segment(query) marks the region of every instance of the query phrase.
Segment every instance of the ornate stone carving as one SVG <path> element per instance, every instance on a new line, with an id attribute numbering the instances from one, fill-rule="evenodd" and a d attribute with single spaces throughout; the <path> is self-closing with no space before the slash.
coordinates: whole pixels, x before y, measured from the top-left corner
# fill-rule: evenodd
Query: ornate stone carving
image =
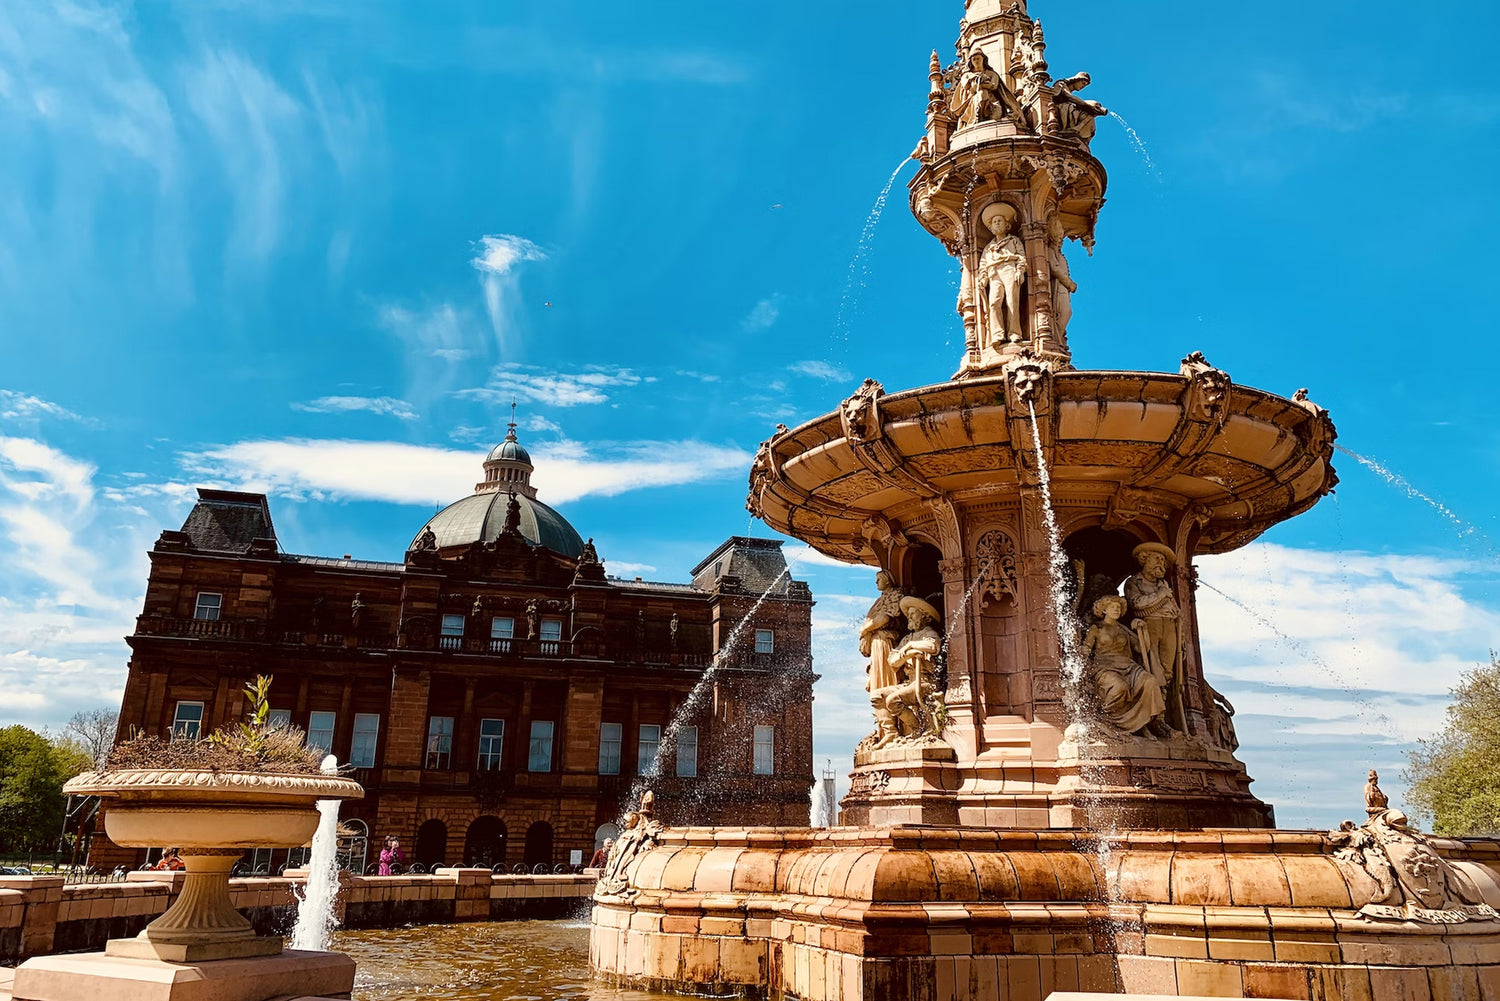
<path id="1" fill-rule="evenodd" d="M 600 561 L 592 536 L 583 545 L 579 560 L 579 564 L 598 564 Z"/>
<path id="2" fill-rule="evenodd" d="M 1451 924 L 1474 920 L 1496 920 L 1500 914 L 1484 904 L 1480 891 L 1469 876 L 1433 851 L 1427 836 L 1412 826 L 1403 811 L 1368 806 L 1369 821 L 1360 827 L 1348 820 L 1328 836 L 1335 849 L 1333 856 L 1348 882 L 1354 904 L 1367 919 Z M 1373 777 L 1366 794 L 1367 803 L 1385 800 Z"/>
<path id="3" fill-rule="evenodd" d="M 882 597 L 876 601 L 861 628 L 861 654 L 870 657 L 868 690 L 877 725 L 872 746 L 876 750 L 898 742 L 909 744 L 937 743 L 946 724 L 945 688 L 940 682 L 938 660 L 943 650 L 942 615 L 928 602 L 894 592 L 889 576 L 885 575 Z M 892 598 L 899 617 L 891 615 Z M 875 660 L 884 650 L 884 663 Z"/>
<path id="4" fill-rule="evenodd" d="M 1380 789 L 1378 771 L 1370 768 L 1364 792 L 1367 815 L 1372 818 L 1386 811 L 1389 806 L 1388 796 Z"/>
<path id="5" fill-rule="evenodd" d="M 884 791 L 888 788 L 891 776 L 885 769 L 865 772 L 856 772 L 851 776 L 850 785 L 850 795 L 875 793 Z"/>
<path id="6" fill-rule="evenodd" d="M 1052 328 L 1054 337 L 1064 338 L 1072 316 L 1071 295 L 1079 290 L 1077 284 L 1071 280 L 1069 265 L 1062 249 L 1065 236 L 1064 226 L 1060 218 L 1054 215 L 1049 221 L 1047 231 L 1048 263 L 1051 280 Z"/>
<path id="7" fill-rule="evenodd" d="M 881 423 L 878 400 L 885 392 L 880 383 L 873 379 L 866 379 L 858 390 L 841 405 L 842 426 L 846 437 L 853 443 L 863 443 L 878 438 L 881 433 Z"/>
<path id="8" fill-rule="evenodd" d="M 1017 551 L 1015 542 L 1007 533 L 994 529 L 980 538 L 975 554 L 979 569 L 981 609 L 987 608 L 992 602 L 999 602 L 1008 599 L 1018 601 L 1017 578 Z"/>
<path id="9" fill-rule="evenodd" d="M 1090 143 L 1096 132 L 1098 118 L 1108 114 L 1108 110 L 1098 102 L 1075 96 L 1092 82 L 1089 73 L 1081 72 L 1073 76 L 1053 83 L 1049 89 L 1051 97 L 1051 111 L 1047 123 L 1047 132 L 1075 137 L 1085 144 Z"/>
<path id="10" fill-rule="evenodd" d="M 638 811 L 630 813 L 625 817 L 625 830 L 616 840 L 600 876 L 595 893 L 595 899 L 611 898 L 625 900 L 633 898 L 638 892 L 631 884 L 631 867 L 641 856 L 659 843 L 663 825 L 654 818 L 654 793 L 648 790 L 642 796 Z"/>
<path id="11" fill-rule="evenodd" d="M 956 118 L 958 127 L 963 128 L 986 122 L 1010 118 L 1023 130 L 1027 128 L 1025 113 L 1019 101 L 998 72 L 992 68 L 987 55 L 977 46 L 969 50 L 965 59 L 963 69 L 953 89 L 950 106 Z"/>
<path id="12" fill-rule="evenodd" d="M 1025 413 L 1026 408 L 1036 406 L 1052 373 L 1050 364 L 1026 352 L 1006 365 L 1005 371 L 1012 401 L 1023 406 L 1011 406 L 1012 410 Z M 1025 441 L 1030 445 L 1029 433 Z"/>
<path id="13" fill-rule="evenodd" d="M 1163 682 L 1148 665 L 1149 657 L 1139 621 L 1133 630 L 1119 622 L 1128 607 L 1127 599 L 1116 595 L 1109 595 L 1096 600 L 1092 612 L 1102 620 L 1089 627 L 1084 637 L 1081 653 L 1088 658 L 1088 674 L 1097 714 L 1112 726 L 1131 734 L 1146 733 L 1159 737 L 1171 735 L 1162 721 L 1166 708 Z"/>
<path id="14" fill-rule="evenodd" d="M 752 464 L 749 476 L 749 489 L 746 502 L 746 509 L 753 517 L 760 517 L 763 512 L 763 492 L 770 484 L 772 477 L 771 441 L 767 440 L 761 443 Z"/>
<path id="15" fill-rule="evenodd" d="M 1233 382 L 1226 373 L 1211 366 L 1202 352 L 1194 352 L 1182 360 L 1180 372 L 1192 380 L 1185 404 L 1188 414 L 1194 419 L 1221 425 L 1227 420 L 1229 396 Z"/>
<path id="16" fill-rule="evenodd" d="M 1009 343 L 1021 343 L 1025 338 L 1021 297 L 1027 270 L 1025 242 L 1015 233 L 1018 215 L 1016 208 L 1004 202 L 994 202 L 980 213 L 981 222 L 993 236 L 980 255 L 974 277 L 976 300 L 985 305 L 986 333 L 989 346 L 998 349 Z"/>
<path id="17" fill-rule="evenodd" d="M 1212 687 L 1205 684 L 1211 701 L 1208 710 L 1210 733 L 1216 745 L 1224 750 L 1234 752 L 1239 746 L 1236 729 L 1233 720 L 1236 710 L 1226 697 Z"/>
<path id="18" fill-rule="evenodd" d="M 1181 688 L 1181 643 L 1180 610 L 1170 582 L 1166 578 L 1166 570 L 1175 563 L 1175 555 L 1170 548 L 1159 543 L 1145 543 L 1134 548 L 1133 554 L 1141 568 L 1139 573 L 1126 580 L 1124 590 L 1132 618 L 1131 627 L 1139 636 L 1143 662 L 1161 688 L 1165 699 L 1164 722 L 1174 730 L 1186 731 Z"/>

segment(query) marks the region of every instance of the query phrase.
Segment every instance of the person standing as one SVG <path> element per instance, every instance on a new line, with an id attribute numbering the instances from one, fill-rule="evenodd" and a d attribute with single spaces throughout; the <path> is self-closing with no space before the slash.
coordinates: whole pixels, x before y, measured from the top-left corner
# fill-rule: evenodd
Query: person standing
<path id="1" fill-rule="evenodd" d="M 396 875 L 403 858 L 398 838 L 394 836 L 388 836 L 380 853 L 378 874 L 384 876 Z"/>

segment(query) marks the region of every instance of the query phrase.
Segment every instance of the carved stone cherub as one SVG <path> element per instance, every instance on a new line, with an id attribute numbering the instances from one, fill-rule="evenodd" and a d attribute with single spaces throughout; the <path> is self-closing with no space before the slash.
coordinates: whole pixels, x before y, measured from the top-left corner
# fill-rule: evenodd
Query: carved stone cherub
<path id="1" fill-rule="evenodd" d="M 998 347 L 1006 343 L 1018 343 L 1024 339 L 1021 308 L 1021 291 L 1026 278 L 1027 261 L 1024 242 L 1014 232 L 1017 220 L 1017 210 L 1005 202 L 995 202 L 981 211 L 981 222 L 994 235 L 980 255 L 975 276 L 975 288 L 987 306 L 988 338 L 991 346 Z"/>

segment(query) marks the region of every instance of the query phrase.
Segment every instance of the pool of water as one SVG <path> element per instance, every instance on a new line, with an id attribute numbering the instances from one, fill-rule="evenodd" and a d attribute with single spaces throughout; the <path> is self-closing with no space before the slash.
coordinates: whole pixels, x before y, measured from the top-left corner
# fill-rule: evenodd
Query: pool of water
<path id="1" fill-rule="evenodd" d="M 353 1001 L 390 1001 L 419 998 L 447 1001 L 659 1001 L 667 995 L 611 989 L 591 982 L 588 967 L 588 922 L 584 920 L 460 924 L 337 932 L 330 948 L 348 954 L 358 965 Z"/>

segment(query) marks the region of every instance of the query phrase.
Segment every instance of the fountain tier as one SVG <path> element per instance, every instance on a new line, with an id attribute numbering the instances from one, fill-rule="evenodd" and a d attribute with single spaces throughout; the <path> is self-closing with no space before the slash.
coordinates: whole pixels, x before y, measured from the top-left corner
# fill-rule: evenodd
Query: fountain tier
<path id="1" fill-rule="evenodd" d="M 1265 827 L 1272 813 L 1248 791 L 1249 778 L 1236 758 L 1230 706 L 1205 681 L 1197 628 L 1192 561 L 1197 554 L 1229 552 L 1311 506 L 1337 483 L 1330 461 L 1336 430 L 1316 406 L 1239 386 L 1196 355 L 1177 373 L 1053 371 L 1048 363 L 1017 357 L 1002 374 L 887 395 L 871 381 L 834 412 L 764 443 L 751 474 L 750 508 L 772 526 L 840 560 L 878 565 L 890 572 L 901 592 L 922 596 L 946 611 L 948 722 L 941 747 L 860 749 L 843 823 L 959 823 L 1006 827 Z M 1084 609 L 1096 594 L 1112 593 L 1136 566 L 1130 554 L 1143 543 L 1163 544 L 1172 554 L 1168 576 L 1181 611 L 1180 715 L 1170 736 L 1135 736 L 1103 726 L 1069 730 L 1068 701 L 1079 694 L 1062 662 L 1049 570 L 1051 554 L 1031 420 L 1033 409 L 1055 513 L 1073 573 L 1073 603 Z"/>

